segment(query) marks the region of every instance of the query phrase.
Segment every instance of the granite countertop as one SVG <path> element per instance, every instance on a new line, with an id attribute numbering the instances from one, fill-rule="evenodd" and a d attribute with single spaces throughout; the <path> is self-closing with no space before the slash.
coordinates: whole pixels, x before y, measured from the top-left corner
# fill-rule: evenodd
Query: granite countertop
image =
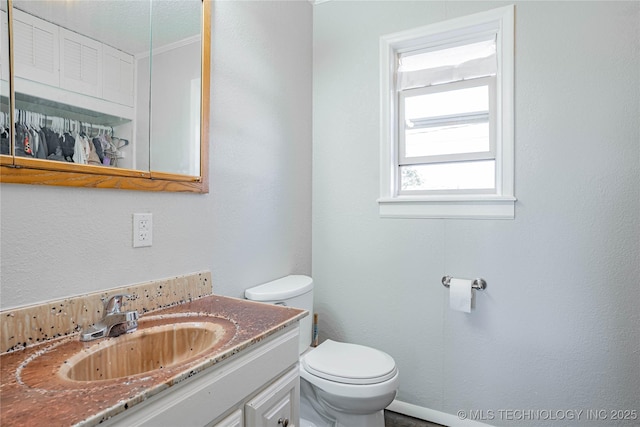
<path id="1" fill-rule="evenodd" d="M 118 340 L 119 336 L 85 343 L 79 341 L 77 334 L 52 340 L 20 350 L 0 355 L 1 384 L 0 389 L 0 423 L 3 427 L 16 426 L 68 426 L 73 425 L 94 426 L 173 385 L 218 363 L 305 317 L 306 311 L 293 308 L 263 304 L 241 299 L 212 295 L 168 308 L 152 311 L 141 316 L 141 324 L 148 317 L 170 317 L 180 313 L 188 313 L 192 315 L 215 316 L 232 322 L 235 326 L 232 337 L 227 342 L 183 363 L 146 373 L 118 379 L 85 382 L 64 380 L 57 372 L 71 354 L 106 340 Z M 63 346 L 65 351 L 48 351 Z"/>

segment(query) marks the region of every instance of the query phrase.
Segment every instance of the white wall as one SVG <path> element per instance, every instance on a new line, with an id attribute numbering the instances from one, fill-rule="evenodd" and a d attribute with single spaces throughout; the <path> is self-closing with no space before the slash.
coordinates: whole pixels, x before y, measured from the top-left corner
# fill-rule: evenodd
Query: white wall
<path id="1" fill-rule="evenodd" d="M 311 106 L 311 40 L 312 6 L 306 1 L 293 2 L 217 2 L 213 5 L 212 36 L 210 171 L 210 193 L 206 195 L 159 193 L 1 184 L 1 262 L 0 303 L 2 309 L 206 269 L 212 270 L 214 292 L 241 297 L 245 288 L 292 273 L 310 274 Z M 132 217 L 133 212 L 153 212 L 155 244 L 150 248 L 132 249 Z"/>
<path id="2" fill-rule="evenodd" d="M 522 423 L 501 419 L 497 411 L 504 409 L 617 409 L 640 410 L 640 177 L 640 2 L 521 2 L 516 4 L 516 220 L 456 220 L 380 219 L 376 199 L 379 195 L 379 95 L 378 46 L 379 36 L 504 5 L 497 2 L 353 2 L 331 1 L 314 6 L 313 199 L 313 269 L 321 336 L 375 346 L 391 354 L 399 365 L 401 382 L 398 400 L 455 415 L 458 410 L 495 410 L 495 419 L 484 421 L 496 425 L 574 425 L 578 422 L 534 420 Z M 448 292 L 439 281 L 446 274 L 462 277 L 484 277 L 489 289 L 477 294 L 477 308 L 470 315 L 448 311 Z M 602 420 L 587 422 L 584 415 L 580 425 L 604 425 Z M 638 420 L 622 423 L 607 421 L 607 425 L 637 425 Z"/>

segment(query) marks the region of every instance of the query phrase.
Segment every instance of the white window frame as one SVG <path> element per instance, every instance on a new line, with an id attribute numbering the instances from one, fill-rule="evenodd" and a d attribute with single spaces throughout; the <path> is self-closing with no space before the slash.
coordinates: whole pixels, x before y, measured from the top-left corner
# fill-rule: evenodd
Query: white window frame
<path id="1" fill-rule="evenodd" d="M 514 5 L 495 9 L 381 37 L 380 42 L 380 109 L 381 117 L 380 154 L 380 196 L 378 200 L 380 217 L 389 218 L 456 218 L 511 219 L 515 218 L 514 164 Z M 489 33 L 496 33 L 497 69 L 495 80 L 495 138 L 491 145 L 495 155 L 496 180 L 495 190 L 488 193 L 468 191 L 443 191 L 414 194 L 400 194 L 399 185 L 400 138 L 402 134 L 398 124 L 399 98 L 395 85 L 398 54 L 408 51 L 445 45 L 471 39 Z"/>

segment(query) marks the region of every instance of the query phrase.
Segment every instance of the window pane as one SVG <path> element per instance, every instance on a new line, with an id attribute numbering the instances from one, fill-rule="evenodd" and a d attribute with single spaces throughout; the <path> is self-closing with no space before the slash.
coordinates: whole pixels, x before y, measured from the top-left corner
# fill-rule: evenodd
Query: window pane
<path id="1" fill-rule="evenodd" d="M 482 123 L 473 123 L 449 125 L 406 130 L 405 135 L 405 157 L 415 157 L 454 154 L 480 152 L 485 152 L 490 150 L 489 128 L 489 122 Z"/>
<path id="2" fill-rule="evenodd" d="M 411 126 L 410 121 L 414 119 L 427 118 L 476 112 L 489 111 L 489 89 L 487 85 L 485 86 L 481 86 L 427 94 L 405 98 L 405 117 L 408 126 Z"/>
<path id="3" fill-rule="evenodd" d="M 479 161 L 403 166 L 400 167 L 401 177 L 401 191 L 407 191 L 459 190 L 483 190 L 495 188 L 495 160 Z"/>

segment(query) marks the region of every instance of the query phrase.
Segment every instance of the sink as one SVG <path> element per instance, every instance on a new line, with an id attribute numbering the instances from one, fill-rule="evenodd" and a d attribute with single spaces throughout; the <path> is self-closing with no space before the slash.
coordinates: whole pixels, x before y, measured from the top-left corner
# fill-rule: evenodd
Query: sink
<path id="1" fill-rule="evenodd" d="M 141 318 L 137 330 L 114 338 L 107 338 L 87 343 L 80 342 L 76 339 L 51 348 L 28 362 L 22 369 L 22 378 L 27 385 L 30 377 L 36 377 L 38 369 L 50 367 L 53 360 L 58 360 L 57 378 L 65 382 L 89 382 L 113 380 L 142 375 L 151 376 L 191 362 L 222 347 L 234 337 L 237 326 L 226 318 L 195 314 L 183 314 Z"/>
<path id="2" fill-rule="evenodd" d="M 181 320 L 177 322 L 146 327 L 110 340 L 103 345 L 97 345 L 72 357 L 61 367 L 60 374 L 65 378 L 76 381 L 94 381 L 114 379 L 140 374 L 159 369 L 164 369 L 189 360 L 218 345 L 225 338 L 226 326 L 223 322 Z"/>

